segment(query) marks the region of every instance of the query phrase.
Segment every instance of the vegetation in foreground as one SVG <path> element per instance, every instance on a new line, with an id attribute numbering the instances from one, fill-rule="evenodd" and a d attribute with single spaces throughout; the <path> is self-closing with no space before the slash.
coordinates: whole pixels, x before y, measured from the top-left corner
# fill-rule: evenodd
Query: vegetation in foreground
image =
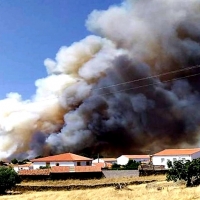
<path id="1" fill-rule="evenodd" d="M 14 170 L 14 169 L 9 167 L 1 166 L 0 169 L 0 194 L 4 194 L 6 191 L 7 190 L 11 189 L 13 187 L 18 183 L 20 183 L 20 179 L 18 175 Z"/>
<path id="2" fill-rule="evenodd" d="M 196 186 L 200 184 L 200 158 L 190 161 L 190 160 L 185 161 L 181 160 L 175 161 L 172 165 L 172 161 L 168 161 L 168 168 L 170 168 L 167 174 L 167 181 L 172 181 L 177 182 L 178 180 L 182 180 L 186 182 L 186 186 L 189 187 Z"/>
<path id="3" fill-rule="evenodd" d="M 78 199 L 85 200 L 114 200 L 118 199 L 123 200 L 153 200 L 157 199 L 162 200 L 189 200 L 200 199 L 200 187 L 187 188 L 182 185 L 177 185 L 172 182 L 168 183 L 165 181 L 154 183 L 149 184 L 135 185 L 129 186 L 121 190 L 117 190 L 113 187 L 110 187 L 98 189 L 77 190 L 54 192 L 56 191 L 36 192 L 27 192 L 23 194 L 19 195 L 12 195 L 0 196 L 0 200 L 31 200 L 35 199 L 40 200 L 46 199 L 51 200 L 64 200 L 62 199 L 74 200 Z"/>
<path id="4" fill-rule="evenodd" d="M 51 180 L 39 181 L 23 181 L 20 185 L 39 186 L 55 186 L 76 185 L 94 185 L 98 184 L 117 183 L 128 183 L 134 181 L 139 181 L 143 182 L 148 181 L 162 181 L 166 180 L 166 176 L 164 175 L 160 175 L 154 176 L 153 174 L 153 176 L 135 177 L 128 177 L 110 178 L 95 179 L 83 180 L 78 180 L 72 179 L 56 181 Z"/>

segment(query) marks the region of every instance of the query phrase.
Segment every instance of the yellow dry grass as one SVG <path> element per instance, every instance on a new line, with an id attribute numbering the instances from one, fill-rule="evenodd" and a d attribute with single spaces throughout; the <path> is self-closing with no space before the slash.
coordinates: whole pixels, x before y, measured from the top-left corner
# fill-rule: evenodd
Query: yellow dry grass
<path id="1" fill-rule="evenodd" d="M 43 181 L 34 181 L 22 182 L 21 185 L 38 186 L 44 186 L 42 185 L 49 186 L 54 186 L 61 185 L 59 186 L 68 185 L 94 185 L 98 184 L 115 183 L 120 183 L 136 181 L 149 181 L 153 180 L 160 181 L 166 180 L 166 176 L 164 175 L 159 175 L 157 176 L 136 177 L 132 177 L 108 178 L 97 179 L 81 180 L 77 180 L 73 179 L 56 181 L 49 180 Z"/>
<path id="2" fill-rule="evenodd" d="M 156 199 L 163 200 L 191 200 L 200 199 L 200 187 L 190 188 L 185 188 L 185 186 L 180 186 L 176 185 L 166 186 L 166 182 L 164 189 L 160 190 L 157 189 L 157 186 L 150 189 L 146 188 L 146 184 L 128 186 L 128 189 L 116 190 L 112 187 L 97 189 L 78 190 L 70 191 L 61 191 L 57 192 L 53 191 L 39 192 L 28 192 L 21 195 L 12 195 L 0 196 L 0 200 L 42 200 L 46 199 L 51 200 L 104 200 L 114 200 L 118 199 L 123 200 L 158 200 Z M 161 186 L 165 182 L 161 182 Z"/>

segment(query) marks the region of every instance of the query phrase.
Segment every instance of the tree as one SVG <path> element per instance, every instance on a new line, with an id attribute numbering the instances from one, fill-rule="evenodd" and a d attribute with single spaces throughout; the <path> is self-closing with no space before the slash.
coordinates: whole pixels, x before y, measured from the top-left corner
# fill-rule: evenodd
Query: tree
<path id="1" fill-rule="evenodd" d="M 195 186 L 200 184 L 200 157 L 199 159 L 195 159 L 191 161 L 188 160 L 184 162 L 183 160 L 175 161 L 174 161 L 173 165 L 171 161 L 168 161 L 168 167 L 169 169 L 167 173 L 167 181 L 173 181 L 175 182 L 179 180 L 183 180 L 186 181 L 186 186 L 188 187 Z"/>
<path id="2" fill-rule="evenodd" d="M 116 170 L 120 169 L 122 167 L 116 163 L 113 163 L 111 167 L 111 169 Z"/>
<path id="3" fill-rule="evenodd" d="M 139 166 L 141 163 L 134 160 L 129 160 L 128 162 L 124 167 L 125 169 L 136 170 L 137 170 Z"/>
<path id="4" fill-rule="evenodd" d="M 11 163 L 14 164 L 18 164 L 18 160 L 15 158 L 11 160 Z"/>
<path id="5" fill-rule="evenodd" d="M 6 191 L 7 190 L 11 189 L 13 187 L 18 183 L 20 183 L 20 178 L 16 172 L 10 167 L 1 166 L 0 169 L 0 194 L 4 194 Z"/>

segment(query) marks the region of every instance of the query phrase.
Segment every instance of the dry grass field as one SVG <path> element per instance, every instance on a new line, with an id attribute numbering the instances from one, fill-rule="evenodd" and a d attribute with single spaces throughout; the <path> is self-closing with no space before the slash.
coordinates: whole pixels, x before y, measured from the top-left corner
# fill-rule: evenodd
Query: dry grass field
<path id="1" fill-rule="evenodd" d="M 134 181 L 149 181 L 154 180 L 159 181 L 163 181 L 167 178 L 166 177 L 165 175 L 159 175 L 157 176 L 136 177 L 132 177 L 116 178 L 107 178 L 97 179 L 81 180 L 77 180 L 73 179 L 57 181 L 48 180 L 44 181 L 29 181 L 27 182 L 25 181 L 20 184 L 22 185 L 39 186 L 43 186 L 43 185 L 47 186 L 52 186 L 61 185 L 59 186 L 66 185 L 93 185 L 98 184 L 115 183 L 128 183 Z"/>
<path id="2" fill-rule="evenodd" d="M 19 195 L 12 195 L 0 196 L 0 200 L 42 200 L 46 199 L 51 200 L 66 200 L 64 199 L 71 200 L 114 200 L 118 199 L 123 200 L 158 200 L 156 199 L 163 200 L 191 200 L 200 199 L 200 187 L 190 188 L 185 188 L 185 186 L 176 185 L 172 184 L 171 186 L 165 186 L 162 190 L 158 190 L 158 186 L 154 187 L 146 188 L 147 184 L 142 184 L 140 185 L 133 185 L 121 190 L 116 190 L 112 187 L 97 189 L 78 190 L 68 191 L 52 192 L 54 191 L 34 192 L 27 192 L 23 194 Z M 162 181 L 159 185 L 166 183 Z"/>
<path id="3" fill-rule="evenodd" d="M 29 192 L 25 192 L 22 194 L 8 195 L 0 196 L 0 200 L 41 200 L 45 199 L 52 200 L 105 200 L 114 200 L 118 199 L 123 200 L 158 200 L 156 199 L 163 200 L 200 200 L 200 186 L 192 188 L 187 188 L 182 184 L 178 184 L 171 182 L 165 182 L 165 176 L 151 176 L 149 177 L 143 177 L 110 179 L 90 180 L 86 180 L 82 181 L 78 180 L 54 181 L 43 181 L 23 182 L 22 185 L 55 185 L 77 184 L 81 185 L 85 184 L 89 185 L 111 183 L 117 183 L 130 182 L 134 180 L 141 181 L 156 180 L 156 182 L 146 184 L 146 183 L 139 185 L 130 185 L 120 190 L 116 190 L 114 186 L 113 187 L 109 187 L 94 189 L 77 190 L 65 191 L 55 191 Z"/>

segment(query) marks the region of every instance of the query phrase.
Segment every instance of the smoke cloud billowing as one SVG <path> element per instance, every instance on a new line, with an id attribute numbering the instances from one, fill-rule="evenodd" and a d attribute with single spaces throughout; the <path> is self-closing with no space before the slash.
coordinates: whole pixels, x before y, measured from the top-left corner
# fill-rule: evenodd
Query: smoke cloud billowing
<path id="1" fill-rule="evenodd" d="M 16 156 L 30 158 L 40 155 L 46 155 L 70 151 L 75 152 L 88 151 L 92 153 L 100 152 L 110 155 L 117 155 L 125 153 L 144 153 L 149 149 L 153 151 L 169 147 L 187 147 L 198 146 L 199 140 L 200 115 L 198 111 L 200 107 L 200 71 L 198 67 L 188 70 L 184 68 L 200 64 L 200 1 L 196 0 L 126 0 L 119 6 L 111 6 L 108 10 L 100 11 L 94 10 L 89 16 L 86 22 L 87 29 L 95 34 L 73 44 L 69 47 L 62 47 L 57 54 L 55 60 L 46 59 L 44 63 L 48 73 L 47 77 L 36 81 L 37 91 L 33 98 L 28 101 L 23 101 L 18 93 L 9 93 L 6 99 L 0 101 L 0 159 Z M 178 69 L 181 72 L 167 73 Z M 166 75 L 157 76 L 155 75 L 166 73 Z"/>

